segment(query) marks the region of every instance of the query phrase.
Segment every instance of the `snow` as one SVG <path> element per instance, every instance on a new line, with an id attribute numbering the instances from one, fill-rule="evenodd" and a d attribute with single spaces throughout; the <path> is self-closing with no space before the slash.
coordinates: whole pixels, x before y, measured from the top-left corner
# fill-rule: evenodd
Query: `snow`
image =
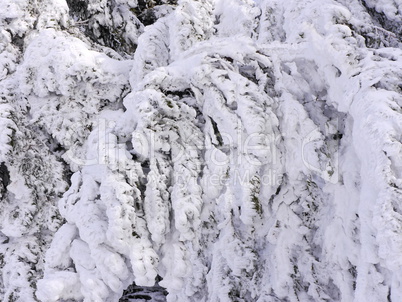
<path id="1" fill-rule="evenodd" d="M 262 0 L 136 1 L 126 0 L 90 1 L 74 6 L 75 1 L 56 0 L 40 2 L 6 0 L 0 3 L 0 301 L 21 301 L 161 301 L 402 301 L 402 224 L 401 191 L 402 187 L 401 46 L 401 6 L 396 0 L 366 1 L 322 0 L 291 1 Z"/>

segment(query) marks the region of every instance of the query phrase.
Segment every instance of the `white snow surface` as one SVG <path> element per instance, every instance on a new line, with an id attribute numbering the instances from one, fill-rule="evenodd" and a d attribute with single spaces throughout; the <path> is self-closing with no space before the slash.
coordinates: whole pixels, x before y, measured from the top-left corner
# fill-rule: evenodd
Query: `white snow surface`
<path id="1" fill-rule="evenodd" d="M 122 55 L 81 31 L 69 11 L 72 1 L 59 0 L 47 1 L 1 0 L 0 7 L 0 301 L 83 301 L 87 302 L 144 301 L 148 296 L 159 302 L 162 298 L 155 283 L 167 290 L 166 301 L 259 302 L 292 301 L 402 301 L 402 5 L 396 0 L 286 0 L 181 0 L 174 6 L 159 6 L 155 23 L 143 27 L 135 15 L 137 0 L 88 1 L 88 11 L 97 12 L 97 23 L 87 23 L 96 32 L 102 26 L 118 30 L 127 25 L 120 41 L 137 45 L 131 54 Z M 145 289 L 145 295 L 125 291 L 132 284 Z"/>

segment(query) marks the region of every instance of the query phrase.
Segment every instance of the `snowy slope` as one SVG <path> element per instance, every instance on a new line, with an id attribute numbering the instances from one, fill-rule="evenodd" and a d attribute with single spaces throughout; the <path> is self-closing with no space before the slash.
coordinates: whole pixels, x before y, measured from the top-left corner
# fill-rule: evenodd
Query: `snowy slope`
<path id="1" fill-rule="evenodd" d="M 295 0 L 256 0 L 106 1 L 55 0 L 51 1 L 7 0 L 0 3 L 0 237 L 0 296 L 2 301 L 210 301 L 214 302 L 237 301 L 402 301 L 402 99 L 401 95 L 402 61 L 402 7 L 397 1 Z"/>

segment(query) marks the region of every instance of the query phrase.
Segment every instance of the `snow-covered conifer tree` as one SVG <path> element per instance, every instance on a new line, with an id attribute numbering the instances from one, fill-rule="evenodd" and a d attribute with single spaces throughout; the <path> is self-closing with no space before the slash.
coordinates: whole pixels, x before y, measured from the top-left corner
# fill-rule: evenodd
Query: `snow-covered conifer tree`
<path id="1" fill-rule="evenodd" d="M 395 0 L 313 0 L 309 1 L 243 0 L 103 0 L 3 1 L 0 6 L 0 289 L 1 301 L 119 301 L 148 299 L 174 301 L 401 301 L 402 297 L 401 280 L 401 152 L 401 7 Z"/>

